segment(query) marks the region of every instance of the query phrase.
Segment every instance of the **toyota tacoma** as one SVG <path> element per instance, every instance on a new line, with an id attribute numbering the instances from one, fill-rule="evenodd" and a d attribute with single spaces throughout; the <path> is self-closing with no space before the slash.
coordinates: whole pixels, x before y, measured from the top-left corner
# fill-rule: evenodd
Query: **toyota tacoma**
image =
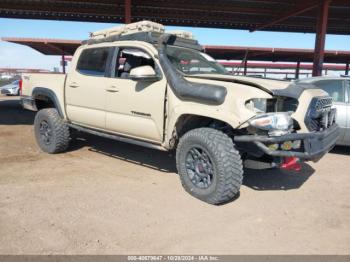
<path id="1" fill-rule="evenodd" d="M 232 200 L 239 192 L 243 177 L 243 168 L 281 168 L 299 170 L 301 161 L 317 161 L 333 148 L 339 134 L 338 127 L 335 123 L 336 111 L 332 106 L 332 99 L 322 90 L 311 84 L 234 76 L 207 54 L 191 34 L 183 31 L 166 32 L 161 24 L 145 21 L 95 32 L 78 48 L 73 57 L 68 74 L 24 74 L 21 85 L 21 101 L 24 108 L 37 111 L 34 124 L 36 140 L 42 150 L 50 154 L 63 152 L 68 149 L 73 129 L 104 137 L 164 151 L 176 151 L 177 169 L 184 189 L 195 197 L 211 204 L 221 204 Z"/>

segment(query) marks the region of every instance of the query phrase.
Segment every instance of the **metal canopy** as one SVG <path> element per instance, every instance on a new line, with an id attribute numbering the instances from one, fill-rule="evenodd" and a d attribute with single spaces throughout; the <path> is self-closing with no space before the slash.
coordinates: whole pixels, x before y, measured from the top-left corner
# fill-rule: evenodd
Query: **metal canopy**
<path id="1" fill-rule="evenodd" d="M 2 37 L 1 40 L 31 47 L 32 48 L 45 55 L 73 55 L 76 49 L 81 45 L 81 41 L 75 40 L 48 39 L 36 38 L 22 38 L 6 37 Z"/>
<path id="2" fill-rule="evenodd" d="M 167 25 L 188 26 L 216 28 L 244 29 L 253 31 L 260 30 L 291 32 L 316 32 L 320 0 L 216 0 L 164 0 L 160 1 L 154 0 L 39 0 L 32 1 L 13 0 L 1 0 L 0 5 L 0 17 L 38 19 L 104 22 L 115 23 L 134 22 L 142 20 L 150 20 Z M 350 0 L 334 0 L 330 2 L 327 33 L 350 35 Z"/>
<path id="3" fill-rule="evenodd" d="M 299 49 L 277 48 L 248 47 L 234 46 L 217 46 L 207 45 L 203 47 L 206 52 L 216 59 L 227 60 L 241 60 L 246 57 L 248 60 L 263 61 L 290 62 L 312 62 L 314 51 L 311 49 Z M 5 37 L 1 39 L 5 41 L 28 46 L 46 55 L 73 55 L 76 49 L 81 45 L 81 41 L 77 40 L 50 39 L 30 38 L 17 38 Z M 343 51 L 327 50 L 325 53 L 325 62 L 330 63 L 350 63 L 350 51 Z"/>
<path id="4" fill-rule="evenodd" d="M 230 46 L 205 46 L 205 52 L 212 56 L 216 59 L 227 60 L 241 60 L 245 58 L 248 60 L 262 61 L 285 62 L 313 62 L 314 50 L 312 49 L 301 49 L 279 48 L 270 48 L 252 47 Z M 326 50 L 324 54 L 325 55 L 324 62 L 331 63 L 350 63 L 350 51 L 346 51 Z"/>

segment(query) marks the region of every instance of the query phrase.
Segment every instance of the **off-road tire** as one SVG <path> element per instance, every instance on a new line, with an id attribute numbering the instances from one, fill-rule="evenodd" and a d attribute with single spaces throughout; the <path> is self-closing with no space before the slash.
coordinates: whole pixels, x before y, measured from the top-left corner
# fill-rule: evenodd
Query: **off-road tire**
<path id="1" fill-rule="evenodd" d="M 46 108 L 48 109 L 43 109 L 39 111 L 36 115 L 34 122 L 34 129 L 36 140 L 40 148 L 45 152 L 52 154 L 60 153 L 66 151 L 69 145 L 70 139 L 70 135 L 69 128 L 67 124 L 60 116 L 57 110 L 53 108 Z M 42 135 L 41 126 L 42 128 L 43 124 L 47 125 L 50 131 L 51 136 L 50 137 L 50 141 L 45 141 L 45 136 Z"/>
<path id="2" fill-rule="evenodd" d="M 197 198 L 208 203 L 216 205 L 226 203 L 235 198 L 239 192 L 243 177 L 243 167 L 241 157 L 232 140 L 232 139 L 222 132 L 211 128 L 200 128 L 189 131 L 180 138 L 176 153 L 176 162 L 181 182 L 184 188 L 188 193 Z M 192 148 L 199 148 L 205 151 L 206 155 L 208 155 L 214 171 L 213 174 L 213 179 L 210 186 L 207 189 L 199 188 L 191 181 L 186 164 L 186 158 Z"/>

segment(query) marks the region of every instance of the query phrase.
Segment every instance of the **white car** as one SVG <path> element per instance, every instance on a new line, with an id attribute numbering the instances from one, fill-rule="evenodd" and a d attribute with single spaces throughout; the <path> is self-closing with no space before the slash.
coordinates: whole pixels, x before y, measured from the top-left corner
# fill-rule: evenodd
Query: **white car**
<path id="1" fill-rule="evenodd" d="M 19 80 L 17 80 L 7 85 L 0 87 L 0 93 L 6 95 L 12 95 L 19 96 L 20 94 Z"/>
<path id="2" fill-rule="evenodd" d="M 337 111 L 337 116 L 336 121 L 340 128 L 340 136 L 337 142 L 337 145 L 343 145 L 350 146 L 350 77 L 311 77 L 313 78 L 307 78 L 295 82 L 299 82 L 310 83 L 322 89 L 328 93 L 333 99 L 333 104 Z"/>

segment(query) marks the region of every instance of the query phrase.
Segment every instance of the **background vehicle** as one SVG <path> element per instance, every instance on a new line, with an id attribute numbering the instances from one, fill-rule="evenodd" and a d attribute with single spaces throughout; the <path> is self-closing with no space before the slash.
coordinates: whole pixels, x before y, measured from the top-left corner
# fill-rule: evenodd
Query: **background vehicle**
<path id="1" fill-rule="evenodd" d="M 20 80 L 16 80 L 11 83 L 7 85 L 0 87 L 0 92 L 1 94 L 10 95 L 14 95 L 19 96 L 20 94 L 20 89 L 19 84 Z"/>
<path id="2" fill-rule="evenodd" d="M 335 109 L 331 109 L 332 99 L 323 91 L 306 84 L 297 85 L 282 81 L 232 76 L 210 56 L 201 52 L 202 48 L 190 34 L 182 32 L 165 33 L 162 25 L 150 22 L 141 22 L 97 32 L 75 52 L 68 75 L 30 74 L 23 76 L 22 104 L 25 109 L 38 110 L 34 123 L 37 142 L 43 151 L 50 153 L 64 152 L 69 145 L 71 128 L 105 137 L 161 150 L 176 150 L 177 167 L 183 187 L 192 195 L 211 204 L 219 204 L 229 201 L 239 192 L 243 176 L 243 166 L 261 168 L 279 167 L 296 170 L 300 168 L 298 161 L 317 161 L 333 147 L 339 134 L 335 119 Z"/>
<path id="3" fill-rule="evenodd" d="M 340 128 L 340 135 L 336 145 L 350 145 L 350 77 L 314 77 L 301 80 L 299 82 L 311 83 L 322 89 L 328 93 L 333 99 L 333 105 L 337 110 L 337 114 L 336 121 Z"/>

